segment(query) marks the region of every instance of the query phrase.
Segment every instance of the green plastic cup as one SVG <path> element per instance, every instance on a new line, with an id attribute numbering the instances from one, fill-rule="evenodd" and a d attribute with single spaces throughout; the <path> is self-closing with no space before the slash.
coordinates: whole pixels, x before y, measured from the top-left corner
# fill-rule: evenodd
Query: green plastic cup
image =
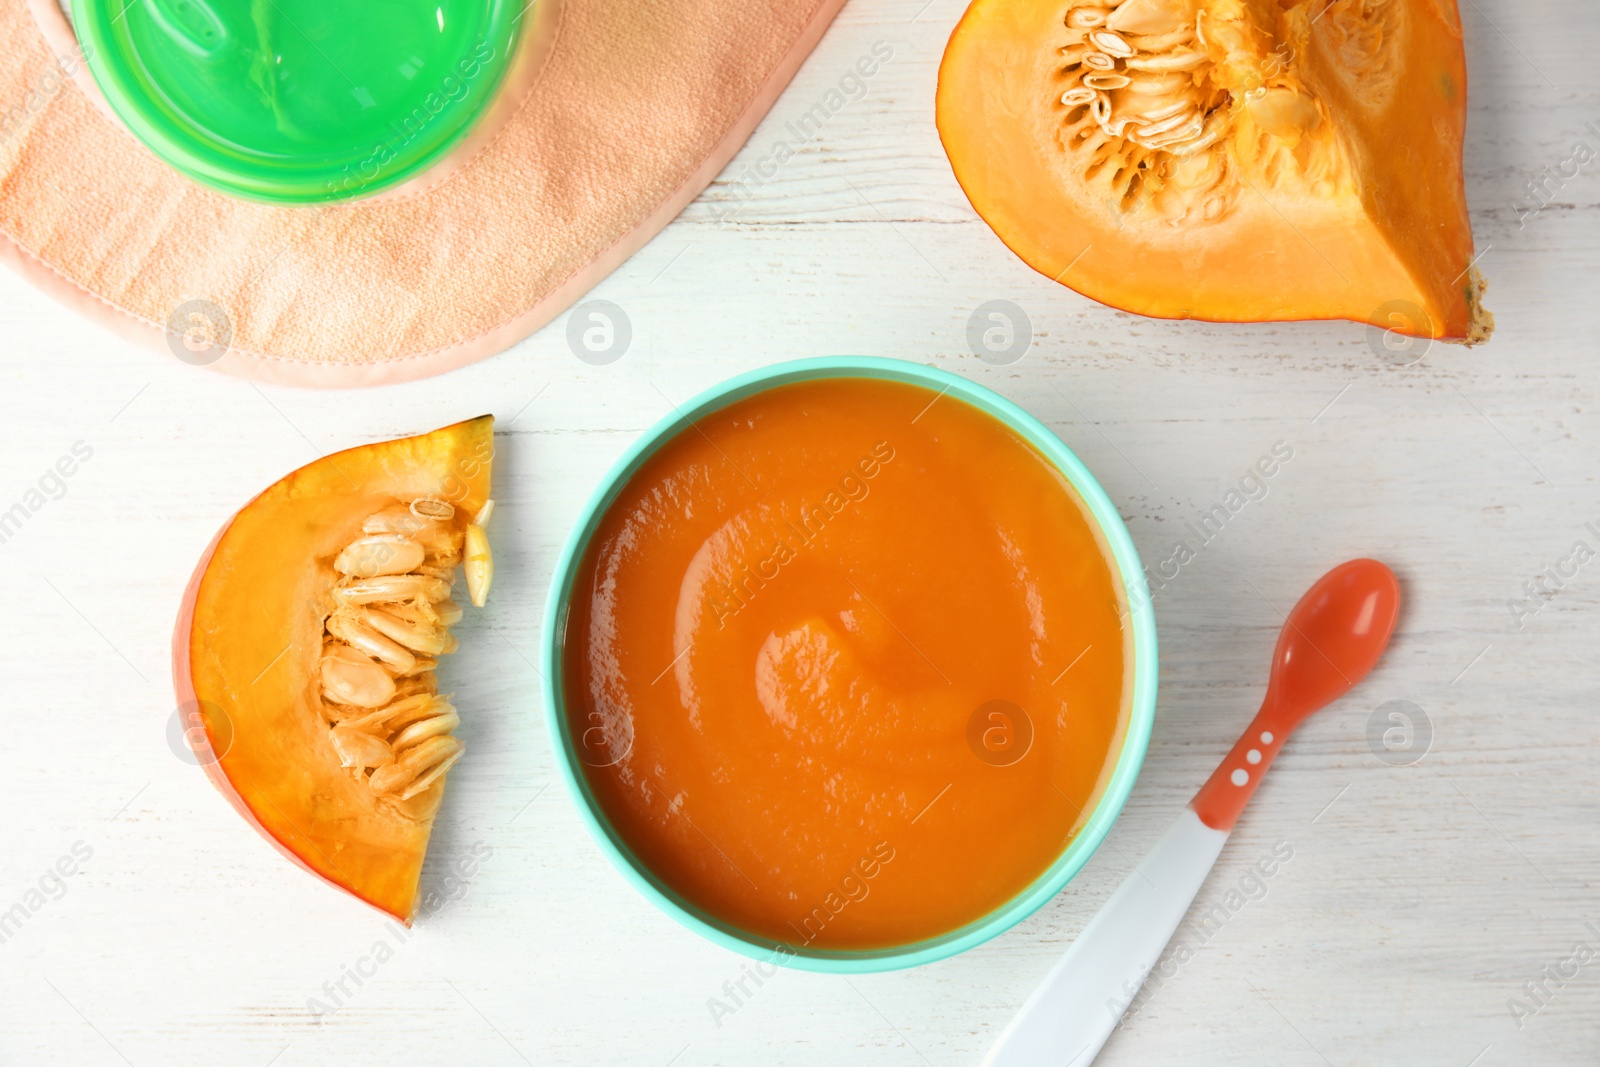
<path id="1" fill-rule="evenodd" d="M 73 22 L 95 80 L 118 116 L 159 158 L 196 181 L 231 195 L 278 203 L 317 203 L 369 195 L 406 181 L 442 158 L 461 140 L 494 99 L 516 46 L 525 8 L 515 0 L 71 0 Z"/>
<path id="2" fill-rule="evenodd" d="M 541 653 L 547 723 L 556 762 L 583 819 L 606 856 L 642 894 L 676 920 L 717 944 L 755 959 L 813 971 L 854 974 L 903 968 L 943 959 L 987 941 L 1014 926 L 1048 902 L 1072 879 L 1098 848 L 1129 795 L 1140 770 L 1153 725 L 1159 674 L 1154 614 L 1140 558 L 1115 505 L 1082 462 L 1054 433 L 1024 410 L 985 387 L 955 374 L 900 360 L 864 357 L 839 357 L 786 362 L 728 380 L 682 405 L 640 438 L 615 465 L 580 514 L 555 569 L 545 613 Z M 702 910 L 681 896 L 637 857 L 612 825 L 590 787 L 566 712 L 563 654 L 571 599 L 591 537 L 622 488 L 662 445 L 713 412 L 752 395 L 793 382 L 824 378 L 866 378 L 903 382 L 966 402 L 1011 428 L 1056 467 L 1078 495 L 1103 536 L 1113 568 L 1125 591 L 1132 663 L 1127 726 L 1108 781 L 1087 821 L 1045 872 L 1005 904 L 956 930 L 919 942 L 882 948 L 844 950 L 789 946 L 754 935 Z"/>

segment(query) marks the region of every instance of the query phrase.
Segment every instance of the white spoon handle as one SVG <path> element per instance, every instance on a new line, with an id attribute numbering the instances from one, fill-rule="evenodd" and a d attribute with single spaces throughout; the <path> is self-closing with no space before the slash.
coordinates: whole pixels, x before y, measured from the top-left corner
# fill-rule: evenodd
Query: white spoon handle
<path id="1" fill-rule="evenodd" d="M 1206 826 L 1188 806 L 1099 911 L 1005 1029 L 983 1063 L 987 1067 L 1083 1067 L 1093 1061 L 1151 968 L 1155 965 L 1206 878 L 1229 834 Z"/>

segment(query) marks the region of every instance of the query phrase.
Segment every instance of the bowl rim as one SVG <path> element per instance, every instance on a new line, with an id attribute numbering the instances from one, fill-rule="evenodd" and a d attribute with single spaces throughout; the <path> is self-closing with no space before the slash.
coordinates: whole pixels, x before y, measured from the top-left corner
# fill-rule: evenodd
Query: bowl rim
<path id="1" fill-rule="evenodd" d="M 585 825 L 609 860 L 640 893 L 678 922 L 716 944 L 748 957 L 810 971 L 858 974 L 905 968 L 945 959 L 994 938 L 1027 918 L 1060 892 L 1098 848 L 1124 806 L 1142 766 L 1153 726 L 1159 676 L 1156 626 L 1143 565 L 1119 512 L 1101 485 L 1065 443 L 1033 415 L 986 386 L 933 366 L 884 357 L 842 356 L 786 361 L 735 376 L 699 393 L 643 433 L 611 467 L 571 527 L 551 579 L 543 621 L 540 652 L 546 724 L 556 764 Z M 1000 907 L 951 932 L 903 946 L 858 950 L 798 948 L 751 934 L 706 913 L 683 900 L 641 862 L 634 861 L 626 845 L 603 818 L 575 754 L 560 689 L 562 652 L 571 588 L 598 522 L 634 473 L 656 450 L 691 424 L 748 396 L 789 383 L 830 378 L 864 378 L 904 382 L 955 396 L 1002 421 L 1048 459 L 1076 490 L 1110 549 L 1114 570 L 1123 584 L 1132 635 L 1132 689 L 1126 730 L 1112 771 L 1094 807 L 1068 845 L 1034 882 Z"/>

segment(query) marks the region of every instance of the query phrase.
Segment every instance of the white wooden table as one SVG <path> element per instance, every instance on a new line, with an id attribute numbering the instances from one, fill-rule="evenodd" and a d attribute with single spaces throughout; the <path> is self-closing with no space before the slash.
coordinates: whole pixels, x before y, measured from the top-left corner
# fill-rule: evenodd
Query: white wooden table
<path id="1" fill-rule="evenodd" d="M 968 208 L 939 149 L 931 110 L 937 62 L 962 0 L 854 0 L 727 175 L 593 295 L 626 309 L 634 340 L 621 360 L 599 367 L 573 357 L 562 319 L 509 353 L 440 379 L 355 394 L 256 388 L 132 348 L 1 275 L 0 511 L 22 498 L 79 441 L 93 454 L 1 550 L 8 743 L 0 785 L 0 912 L 23 902 L 28 918 L 0 944 L 0 1061 L 9 1064 L 975 1064 L 1012 1012 L 1225 751 L 1258 703 L 1281 612 L 1330 564 L 1369 553 L 1396 567 L 1408 599 L 1397 640 L 1375 676 L 1296 735 L 1223 856 L 1197 907 L 1208 910 L 1282 841 L 1293 857 L 1145 1002 L 1101 1058 L 1104 1064 L 1594 1064 L 1600 1057 L 1600 958 L 1568 963 L 1580 941 L 1600 952 L 1599 562 L 1582 566 L 1521 626 L 1507 603 L 1581 541 L 1600 552 L 1596 338 L 1600 333 L 1600 160 L 1588 165 L 1519 227 L 1524 182 L 1558 168 L 1579 139 L 1600 152 L 1600 35 L 1589 0 L 1462 0 L 1472 78 L 1467 182 L 1498 335 L 1475 352 L 1438 346 L 1411 367 L 1382 363 L 1353 324 L 1214 326 L 1138 320 L 1054 287 L 1015 260 Z M 1295 457 L 1156 598 L 1164 662 L 1158 725 L 1138 787 L 1103 849 L 1063 895 L 1011 932 L 961 957 L 912 971 L 852 979 L 785 972 L 718 1024 L 708 1007 L 743 962 L 680 928 L 627 886 L 589 839 L 553 771 L 533 668 L 555 552 L 589 490 L 631 440 L 678 401 L 730 374 L 789 357 L 864 352 L 928 361 L 992 385 L 1047 421 L 1096 470 L 1152 563 L 1276 441 Z M 498 577 L 489 626 L 471 619 L 444 681 L 458 692 L 472 757 L 453 772 L 424 883 L 457 891 L 328 1015 L 307 1006 L 393 933 L 378 916 L 283 862 L 170 747 L 169 631 L 185 579 L 212 532 L 250 494 L 321 452 L 427 429 L 490 409 L 499 416 Z M 734 184 L 878 40 L 894 51 L 870 85 L 771 179 Z M 968 316 L 990 299 L 1013 300 L 1031 320 L 1031 348 L 1015 365 L 986 365 L 967 347 Z M 1396 767 L 1374 755 L 1368 721 L 1388 700 L 1414 701 L 1433 735 L 1419 763 Z M 450 869 L 477 851 L 490 853 L 460 885 Z"/>

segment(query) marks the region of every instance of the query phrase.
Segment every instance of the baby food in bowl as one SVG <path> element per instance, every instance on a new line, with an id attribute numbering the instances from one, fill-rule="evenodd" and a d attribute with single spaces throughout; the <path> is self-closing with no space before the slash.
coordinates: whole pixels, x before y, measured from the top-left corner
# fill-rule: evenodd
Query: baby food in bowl
<path id="1" fill-rule="evenodd" d="M 724 395 L 641 450 L 579 533 L 558 581 L 551 659 L 559 742 L 602 839 L 668 909 L 743 951 L 766 948 L 803 965 L 865 970 L 935 958 L 997 933 L 1044 901 L 1082 864 L 1120 805 L 1143 753 L 1154 692 L 1154 640 L 1143 598 L 1124 589 L 1133 547 L 1098 487 L 1072 459 L 1082 485 L 1017 427 L 1049 433 L 985 389 L 905 363 L 861 361 L 868 374 L 776 372 Z"/>

